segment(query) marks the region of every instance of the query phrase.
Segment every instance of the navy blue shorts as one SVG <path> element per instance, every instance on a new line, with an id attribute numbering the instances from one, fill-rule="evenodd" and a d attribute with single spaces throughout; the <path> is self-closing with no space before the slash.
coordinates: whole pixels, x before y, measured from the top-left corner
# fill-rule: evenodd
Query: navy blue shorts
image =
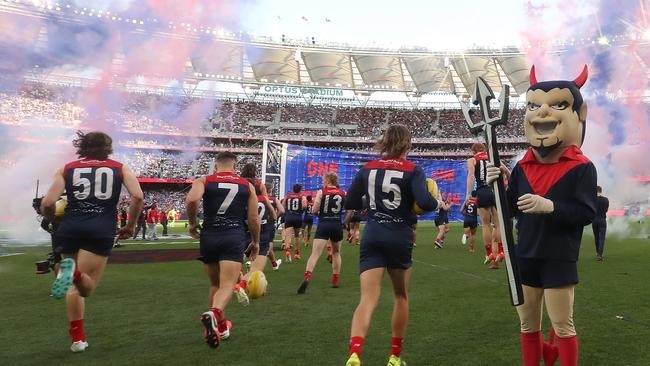
<path id="1" fill-rule="evenodd" d="M 475 217 L 467 217 L 464 219 L 463 228 L 469 228 L 473 229 L 477 227 L 477 218 Z"/>
<path id="2" fill-rule="evenodd" d="M 412 265 L 413 233 L 413 228 L 406 225 L 398 225 L 394 224 L 389 227 L 386 225 L 376 223 L 373 219 L 369 219 L 363 233 L 360 248 L 360 274 L 369 269 L 380 268 L 409 269 Z"/>
<path id="3" fill-rule="evenodd" d="M 274 232 L 274 226 L 267 223 L 267 224 L 261 226 L 260 239 L 260 244 L 259 255 L 263 256 L 267 255 L 270 248 L 271 231 L 272 232 Z"/>
<path id="4" fill-rule="evenodd" d="M 302 228 L 302 217 L 299 215 L 291 214 L 287 214 L 285 218 L 285 228 L 293 228 L 297 230 L 298 230 Z"/>
<path id="5" fill-rule="evenodd" d="M 351 222 L 353 222 L 357 223 L 362 221 L 364 216 L 359 213 L 355 212 L 351 218 Z"/>
<path id="6" fill-rule="evenodd" d="M 246 241 L 246 232 L 242 229 L 232 229 L 223 231 L 202 231 L 200 239 L 200 256 L 198 259 L 205 263 L 216 263 L 220 261 L 227 261 L 242 262 L 245 250 L 248 244 Z"/>
<path id="7" fill-rule="evenodd" d="M 495 197 L 494 193 L 491 188 L 487 186 L 484 186 L 477 189 L 476 194 L 477 192 L 477 208 L 484 208 L 495 207 L 496 205 Z"/>
<path id="8" fill-rule="evenodd" d="M 522 284 L 532 287 L 541 288 L 554 288 L 577 284 L 578 280 L 577 262 L 546 259 L 524 258 L 518 257 L 518 266 L 522 281 Z"/>
<path id="9" fill-rule="evenodd" d="M 321 220 L 318 225 L 316 230 L 315 239 L 320 239 L 329 240 L 333 242 L 338 242 L 343 240 L 343 227 L 341 221 L 329 221 Z"/>
<path id="10" fill-rule="evenodd" d="M 114 243 L 114 238 L 98 238 L 72 237 L 62 236 L 58 234 L 53 237 L 53 241 L 55 250 L 64 255 L 71 255 L 76 253 L 80 250 L 84 250 L 105 257 L 109 257 Z"/>
<path id="11" fill-rule="evenodd" d="M 309 226 L 311 227 L 313 225 L 314 219 L 313 215 L 305 215 L 303 219 L 303 223 L 305 226 Z"/>
<path id="12" fill-rule="evenodd" d="M 449 223 L 448 218 L 445 214 L 445 216 L 437 217 L 436 217 L 435 221 L 435 225 L 437 226 L 441 226 Z"/>

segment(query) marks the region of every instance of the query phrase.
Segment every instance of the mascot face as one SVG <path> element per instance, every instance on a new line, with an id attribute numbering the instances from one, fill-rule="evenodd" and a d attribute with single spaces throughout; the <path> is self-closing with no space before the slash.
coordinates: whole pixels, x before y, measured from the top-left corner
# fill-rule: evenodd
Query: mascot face
<path id="1" fill-rule="evenodd" d="M 579 89 L 586 80 L 586 66 L 579 78 L 573 81 L 553 81 L 537 82 L 534 73 L 534 65 L 531 71 L 531 85 L 526 95 L 527 102 L 524 123 L 525 133 L 529 143 L 543 158 L 553 151 L 559 148 L 565 148 L 572 145 L 581 147 L 584 137 L 587 108 L 586 104 L 582 99 Z"/>

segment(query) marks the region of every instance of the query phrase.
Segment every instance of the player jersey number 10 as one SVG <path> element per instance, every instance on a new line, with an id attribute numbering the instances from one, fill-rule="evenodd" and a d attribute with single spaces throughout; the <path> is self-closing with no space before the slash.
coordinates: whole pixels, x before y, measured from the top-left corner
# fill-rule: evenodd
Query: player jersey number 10
<path id="1" fill-rule="evenodd" d="M 392 192 L 393 194 L 392 199 L 385 198 L 381 200 L 385 207 L 390 210 L 395 210 L 400 206 L 402 197 L 401 196 L 400 186 L 392 181 L 402 179 L 404 173 L 400 171 L 390 170 L 385 170 L 381 186 L 382 192 L 388 195 Z M 368 182 L 368 197 L 370 209 L 375 210 L 377 209 L 375 199 L 377 174 L 378 170 L 373 169 L 369 171 Z"/>
<path id="2" fill-rule="evenodd" d="M 81 187 L 81 190 L 74 191 L 74 195 L 77 200 L 84 200 L 88 198 L 92 192 L 95 197 L 101 200 L 107 200 L 111 198 L 113 191 L 114 174 L 112 169 L 107 167 L 99 167 L 93 173 L 93 168 L 89 167 L 83 168 L 75 168 L 73 171 L 72 184 L 76 187 Z M 91 189 L 94 184 L 94 189 Z"/>
<path id="3" fill-rule="evenodd" d="M 300 199 L 298 198 L 293 198 L 289 199 L 289 206 L 292 211 L 299 211 L 300 207 Z"/>

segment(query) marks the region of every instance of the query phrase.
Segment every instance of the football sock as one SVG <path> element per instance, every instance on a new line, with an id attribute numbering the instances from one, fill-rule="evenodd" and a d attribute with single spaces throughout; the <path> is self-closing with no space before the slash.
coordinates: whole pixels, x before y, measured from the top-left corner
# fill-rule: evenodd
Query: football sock
<path id="1" fill-rule="evenodd" d="M 286 257 L 290 257 L 291 255 L 290 249 L 288 247 L 285 251 L 285 255 Z"/>
<path id="2" fill-rule="evenodd" d="M 247 285 L 247 281 L 246 279 L 242 279 L 239 284 L 240 287 L 244 289 L 246 289 Z"/>
<path id="3" fill-rule="evenodd" d="M 573 337 L 563 338 L 558 337 L 558 343 L 560 363 L 561 366 L 578 366 L 578 341 L 577 336 L 571 336 Z"/>
<path id="4" fill-rule="evenodd" d="M 523 366 L 538 366 L 541 360 L 542 354 L 542 346 L 543 340 L 542 336 L 541 331 L 531 333 L 521 333 L 521 348 L 523 359 Z"/>
<path id="5" fill-rule="evenodd" d="M 306 271 L 304 276 L 304 280 L 306 281 L 310 281 L 312 273 L 311 271 Z"/>
<path id="6" fill-rule="evenodd" d="M 391 354 L 397 357 L 400 357 L 402 350 L 403 338 L 392 337 L 392 341 Z"/>
<path id="7" fill-rule="evenodd" d="M 70 326 L 69 333 L 71 337 L 73 342 L 80 341 L 85 341 L 86 339 L 84 332 L 84 320 L 82 319 L 78 319 L 80 320 L 76 320 L 70 321 Z"/>
<path id="8" fill-rule="evenodd" d="M 333 274 L 332 277 L 332 284 L 334 285 L 338 285 L 339 283 L 339 274 Z"/>
<path id="9" fill-rule="evenodd" d="M 490 257 L 493 253 L 492 251 L 492 247 L 491 243 L 485 245 L 486 256 Z"/>
<path id="10" fill-rule="evenodd" d="M 213 312 L 217 320 L 217 327 L 219 332 L 222 333 L 229 329 L 227 327 L 227 322 L 224 316 L 223 310 L 212 307 L 214 308 L 209 309 Z"/>
<path id="11" fill-rule="evenodd" d="M 77 284 L 81 281 L 82 275 L 82 274 L 79 270 L 75 270 L 73 274 L 73 281 L 71 281 L 75 284 Z"/>
<path id="12" fill-rule="evenodd" d="M 357 356 L 361 357 L 361 352 L 363 347 L 364 339 L 363 337 L 356 336 L 352 337 L 351 337 L 350 341 L 349 352 L 349 356 L 356 352 Z"/>
<path id="13" fill-rule="evenodd" d="M 498 242 L 498 251 L 499 255 L 500 253 L 504 253 L 503 246 L 502 242 Z"/>
<path id="14" fill-rule="evenodd" d="M 277 267 L 277 262 L 278 261 L 275 260 L 271 261 L 272 267 Z"/>
<path id="15" fill-rule="evenodd" d="M 300 254 L 300 253 L 299 249 L 295 249 L 294 254 L 295 255 L 299 256 Z"/>

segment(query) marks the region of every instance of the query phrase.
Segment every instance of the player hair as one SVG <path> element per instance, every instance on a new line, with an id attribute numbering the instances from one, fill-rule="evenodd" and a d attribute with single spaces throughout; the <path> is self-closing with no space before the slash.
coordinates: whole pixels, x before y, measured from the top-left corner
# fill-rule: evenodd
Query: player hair
<path id="1" fill-rule="evenodd" d="M 272 185 L 269 183 L 265 183 L 265 185 L 264 183 L 265 187 L 269 193 L 269 195 L 272 188 Z"/>
<path id="2" fill-rule="evenodd" d="M 244 177 L 245 178 L 249 178 L 253 179 L 256 178 L 257 169 L 255 164 L 253 163 L 246 163 L 242 169 L 241 172 L 240 176 Z"/>
<path id="3" fill-rule="evenodd" d="M 293 192 L 296 193 L 300 193 L 302 189 L 302 186 L 299 184 L 294 184 L 293 188 Z"/>
<path id="4" fill-rule="evenodd" d="M 411 131 L 405 126 L 398 123 L 387 128 L 384 132 L 382 137 L 376 143 L 375 147 L 380 153 L 381 157 L 392 158 L 398 158 L 407 153 L 411 148 Z"/>
<path id="5" fill-rule="evenodd" d="M 97 131 L 85 133 L 81 131 L 77 131 L 77 138 L 73 140 L 73 145 L 77 150 L 78 157 L 83 158 L 88 158 L 100 160 L 105 160 L 113 153 L 112 144 L 112 138 L 106 133 Z"/>
<path id="6" fill-rule="evenodd" d="M 221 152 L 217 154 L 216 160 L 217 164 L 225 164 L 233 162 L 236 162 L 237 158 L 235 154 L 225 151 L 227 152 Z"/>
<path id="7" fill-rule="evenodd" d="M 486 151 L 485 145 L 482 143 L 473 143 L 471 146 L 471 151 L 475 154 L 481 152 Z"/>
<path id="8" fill-rule="evenodd" d="M 602 188 L 601 186 L 597 186 L 596 188 L 596 192 L 598 193 L 602 193 Z"/>
<path id="9" fill-rule="evenodd" d="M 332 185 L 337 186 L 338 186 L 338 177 L 337 173 L 333 172 L 326 172 L 324 175 L 324 177 L 325 181 Z"/>
<path id="10" fill-rule="evenodd" d="M 307 195 L 306 198 L 308 202 L 311 202 L 313 198 L 312 195 Z"/>

